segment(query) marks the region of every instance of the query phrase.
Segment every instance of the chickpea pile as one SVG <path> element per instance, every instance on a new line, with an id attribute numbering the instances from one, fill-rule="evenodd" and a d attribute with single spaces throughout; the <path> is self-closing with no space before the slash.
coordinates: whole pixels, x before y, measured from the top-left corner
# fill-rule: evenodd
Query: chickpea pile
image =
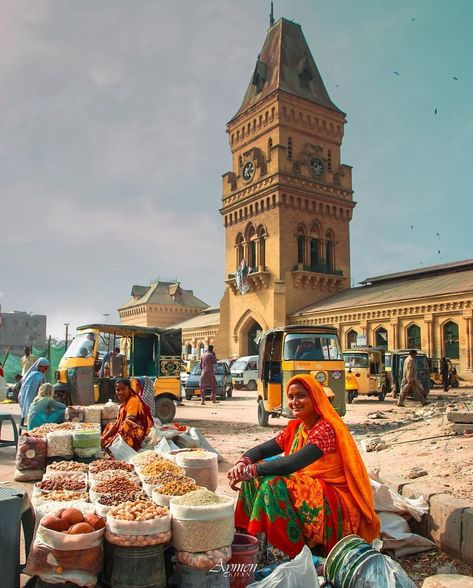
<path id="1" fill-rule="evenodd" d="M 48 467 L 48 471 L 74 471 L 86 473 L 88 472 L 88 465 L 79 462 L 69 461 L 59 461 L 51 463 Z"/>
<path id="2" fill-rule="evenodd" d="M 54 490 L 47 493 L 41 492 L 36 495 L 36 501 L 82 501 L 87 502 L 89 497 L 88 498 L 88 493 L 74 492 L 72 491 Z"/>
<path id="3" fill-rule="evenodd" d="M 125 521 L 146 521 L 166 516 L 168 515 L 169 511 L 166 507 L 157 506 L 153 502 L 146 500 L 138 500 L 131 502 L 126 502 L 110 509 L 108 515 L 115 519 Z"/>
<path id="4" fill-rule="evenodd" d="M 89 471 L 93 474 L 107 470 L 123 470 L 129 472 L 134 471 L 134 467 L 130 464 L 123 461 L 108 459 L 99 459 L 92 462 L 89 466 Z"/>

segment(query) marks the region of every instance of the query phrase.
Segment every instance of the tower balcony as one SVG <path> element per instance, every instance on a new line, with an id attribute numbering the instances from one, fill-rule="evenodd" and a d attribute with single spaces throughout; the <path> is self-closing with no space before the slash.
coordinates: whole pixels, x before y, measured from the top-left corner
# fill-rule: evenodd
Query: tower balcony
<path id="1" fill-rule="evenodd" d="M 310 265 L 300 264 L 296 264 L 292 271 L 293 283 L 295 288 L 328 290 L 330 292 L 338 292 L 344 289 L 347 278 L 343 277 L 343 271 L 329 267 L 325 264 Z"/>
<path id="2" fill-rule="evenodd" d="M 247 276 L 247 280 L 249 287 L 249 293 L 268 288 L 270 284 L 271 272 L 265 266 L 259 266 L 251 271 Z M 235 295 L 239 292 L 236 282 L 236 273 L 229 274 L 226 283 Z"/>

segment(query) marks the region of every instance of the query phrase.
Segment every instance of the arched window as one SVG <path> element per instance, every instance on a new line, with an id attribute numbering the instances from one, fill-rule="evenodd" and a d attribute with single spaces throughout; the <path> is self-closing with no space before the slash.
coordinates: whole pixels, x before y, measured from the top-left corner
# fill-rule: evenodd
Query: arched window
<path id="1" fill-rule="evenodd" d="M 347 349 L 350 349 L 356 346 L 357 342 L 357 338 L 358 334 L 356 330 L 351 329 L 347 332 L 346 337 L 346 341 Z"/>
<path id="2" fill-rule="evenodd" d="M 187 357 L 188 359 L 192 354 L 192 347 L 191 343 L 188 343 L 186 347 L 186 351 Z"/>
<path id="3" fill-rule="evenodd" d="M 387 330 L 383 327 L 379 327 L 375 332 L 375 346 L 378 347 L 384 347 L 386 350 L 388 347 L 388 334 Z"/>
<path id="4" fill-rule="evenodd" d="M 305 230 L 303 225 L 299 225 L 297 229 L 296 240 L 297 238 L 297 264 L 305 264 L 305 247 L 306 237 Z"/>
<path id="5" fill-rule="evenodd" d="M 288 138 L 287 152 L 287 156 L 288 160 L 292 161 L 293 157 L 293 142 L 291 137 Z"/>
<path id="6" fill-rule="evenodd" d="M 326 266 L 329 271 L 335 269 L 335 248 L 334 237 L 331 232 L 326 232 L 325 251 L 325 258 Z"/>
<path id="7" fill-rule="evenodd" d="M 459 348 L 459 331 L 458 324 L 452 321 L 449 321 L 443 325 L 443 355 L 448 358 L 453 359 L 460 359 Z"/>
<path id="8" fill-rule="evenodd" d="M 199 345 L 199 350 L 198 355 L 199 359 L 203 354 L 205 351 L 205 346 L 203 342 L 202 341 Z"/>
<path id="9" fill-rule="evenodd" d="M 271 151 L 273 143 L 271 138 L 269 138 L 268 141 L 267 162 L 271 160 Z"/>
<path id="10" fill-rule="evenodd" d="M 330 149 L 328 151 L 327 161 L 327 165 L 328 171 L 332 171 L 332 153 Z"/>
<path id="11" fill-rule="evenodd" d="M 236 241 L 236 267 L 238 268 L 240 265 L 244 257 L 244 240 L 243 236 L 240 232 L 237 236 Z"/>
<path id="12" fill-rule="evenodd" d="M 421 330 L 419 326 L 415 324 L 413 324 L 408 327 L 407 332 L 407 347 L 410 349 L 421 349 Z"/>
<path id="13" fill-rule="evenodd" d="M 265 227 L 261 225 L 257 231 L 258 253 L 258 266 L 261 271 L 265 271 L 266 267 L 265 253 L 266 249 L 266 243 L 265 243 L 267 235 Z"/>
<path id="14" fill-rule="evenodd" d="M 247 230 L 247 235 L 248 257 L 248 265 L 252 270 L 256 269 L 257 265 L 257 237 L 255 229 L 253 225 L 250 225 Z"/>
<path id="15" fill-rule="evenodd" d="M 309 255 L 310 253 L 310 264 L 312 271 L 318 271 L 320 262 L 320 249 L 319 230 L 318 225 L 314 223 L 311 229 L 309 246 L 310 248 Z"/>

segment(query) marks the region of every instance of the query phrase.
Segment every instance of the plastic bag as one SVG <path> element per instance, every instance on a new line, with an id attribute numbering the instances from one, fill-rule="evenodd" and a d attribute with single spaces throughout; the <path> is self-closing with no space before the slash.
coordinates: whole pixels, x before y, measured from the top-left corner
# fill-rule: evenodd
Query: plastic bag
<path id="1" fill-rule="evenodd" d="M 158 454 L 162 456 L 169 457 L 168 454 L 172 451 L 179 450 L 179 447 L 171 440 L 165 439 L 167 438 L 162 438 L 161 440 L 155 448 L 155 450 Z"/>
<path id="2" fill-rule="evenodd" d="M 190 427 L 188 431 L 189 436 L 193 439 L 197 440 L 200 444 L 198 446 L 210 452 L 217 454 L 218 462 L 220 462 L 223 460 L 223 456 L 210 444 L 200 432 L 197 428 Z"/>
<path id="3" fill-rule="evenodd" d="M 308 546 L 304 546 L 302 550 L 294 559 L 279 566 L 265 579 L 248 585 L 248 588 L 283 588 L 306 587 L 315 587 L 320 585 L 316 571 L 313 563 L 312 554 Z M 381 585 L 373 584 L 377 588 L 381 588 Z M 357 585 L 357 588 L 362 588 L 363 584 Z"/>
<path id="4" fill-rule="evenodd" d="M 43 470 L 46 468 L 47 450 L 47 443 L 45 439 L 37 437 L 32 437 L 24 435 L 20 435 L 18 443 L 18 448 L 16 458 L 16 469 L 21 471 L 30 470 Z"/>
<path id="5" fill-rule="evenodd" d="M 369 560 L 355 572 L 349 586 L 359 588 L 416 588 L 415 584 L 407 575 L 399 563 L 393 560 L 388 556 L 380 554 L 380 557 L 376 557 Z"/>
<path id="6" fill-rule="evenodd" d="M 84 422 L 84 406 L 68 406 L 65 410 L 65 421 L 74 422 Z"/>
<path id="7" fill-rule="evenodd" d="M 373 493 L 374 506 L 376 512 L 394 512 L 400 514 L 409 513 L 418 523 L 424 515 L 430 510 L 428 504 L 423 497 L 412 499 L 402 496 L 384 484 L 370 478 L 370 482 Z"/>
<path id="8" fill-rule="evenodd" d="M 21 470 L 15 469 L 14 476 L 14 480 L 18 482 L 26 482 L 37 481 L 41 480 L 45 472 L 46 471 L 41 469 L 35 470 Z"/>
<path id="9" fill-rule="evenodd" d="M 378 514 L 381 524 L 381 538 L 383 542 L 383 550 L 388 550 L 393 552 L 396 558 L 436 548 L 435 543 L 423 536 L 411 532 L 407 521 L 396 513 L 382 512 Z"/>
<path id="10" fill-rule="evenodd" d="M 215 550 L 211 550 L 204 552 L 198 552 L 176 551 L 177 560 L 182 564 L 197 569 L 209 570 L 217 566 L 224 566 L 231 559 L 232 553 L 231 546 L 226 546 Z"/>
<path id="11" fill-rule="evenodd" d="M 169 529 L 160 533 L 143 535 L 125 535 L 114 533 L 108 529 L 105 531 L 105 537 L 108 542 L 112 544 L 127 547 L 142 547 L 167 543 L 171 540 L 171 529 Z"/>
<path id="12" fill-rule="evenodd" d="M 138 453 L 126 443 L 119 434 L 112 443 L 108 448 L 108 449 L 116 460 L 124 461 L 131 464 L 133 459 Z"/>

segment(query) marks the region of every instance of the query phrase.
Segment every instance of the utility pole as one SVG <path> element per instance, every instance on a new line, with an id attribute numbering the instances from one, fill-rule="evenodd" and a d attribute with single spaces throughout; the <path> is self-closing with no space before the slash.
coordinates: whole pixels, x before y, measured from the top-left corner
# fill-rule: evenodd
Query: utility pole
<path id="1" fill-rule="evenodd" d="M 104 323 L 107 324 L 108 317 L 110 316 L 110 313 L 102 313 L 102 315 L 104 318 Z"/>
<path id="2" fill-rule="evenodd" d="M 65 329 L 65 350 L 67 350 L 68 344 L 68 330 L 70 323 L 64 323 Z"/>

